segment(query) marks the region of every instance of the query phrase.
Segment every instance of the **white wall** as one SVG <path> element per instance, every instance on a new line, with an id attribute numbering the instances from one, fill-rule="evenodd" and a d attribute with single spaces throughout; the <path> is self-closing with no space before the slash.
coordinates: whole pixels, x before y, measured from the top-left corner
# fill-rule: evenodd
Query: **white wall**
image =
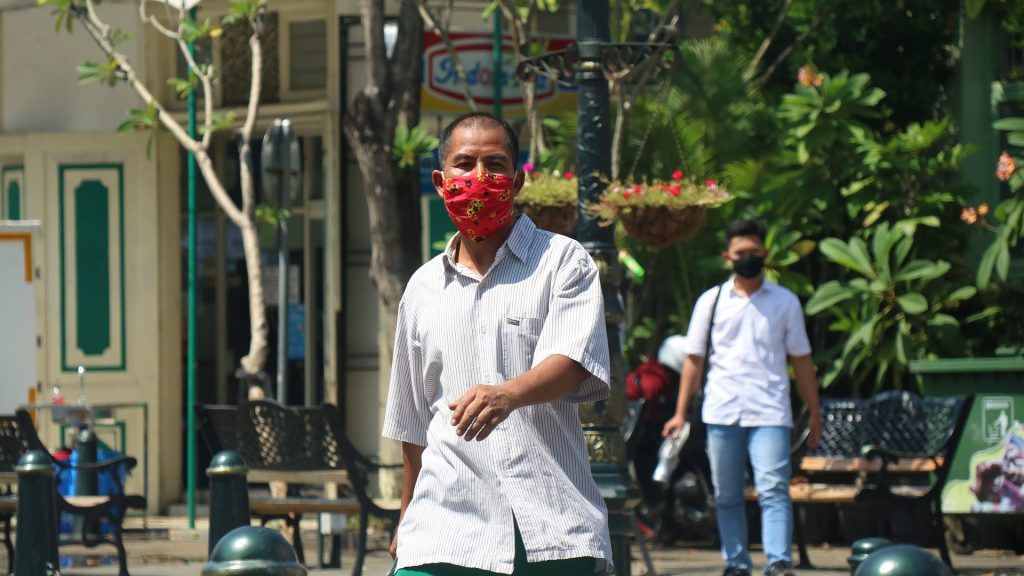
<path id="1" fill-rule="evenodd" d="M 83 61 L 102 62 L 102 53 L 85 31 L 77 24 L 70 36 L 62 29 L 59 33 L 54 31 L 55 18 L 49 6 L 28 9 L 4 12 L 0 34 L 0 57 L 2 61 L 2 127 L 4 132 L 55 132 L 114 131 L 125 118 L 128 109 L 142 107 L 139 100 L 130 89 L 121 84 L 114 88 L 100 84 L 78 85 L 77 65 Z M 103 4 L 97 9 L 109 25 L 134 35 L 122 48 L 130 60 L 139 63 L 143 38 L 136 4 Z"/>

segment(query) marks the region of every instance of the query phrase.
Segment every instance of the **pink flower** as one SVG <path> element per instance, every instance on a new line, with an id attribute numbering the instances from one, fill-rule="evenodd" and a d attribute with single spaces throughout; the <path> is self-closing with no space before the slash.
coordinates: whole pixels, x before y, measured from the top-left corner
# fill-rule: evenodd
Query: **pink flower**
<path id="1" fill-rule="evenodd" d="M 710 180 L 710 179 L 705 182 L 706 186 L 709 187 L 713 188 L 717 187 L 716 183 L 712 180 Z"/>
<path id="2" fill-rule="evenodd" d="M 674 180 L 681 180 L 684 176 L 684 174 L 682 170 L 681 170 L 676 169 L 672 174 L 673 181 Z"/>
<path id="3" fill-rule="evenodd" d="M 568 171 L 566 171 L 563 176 L 564 178 L 568 180 L 574 178 L 574 174 L 572 172 Z"/>
<path id="4" fill-rule="evenodd" d="M 533 163 L 528 162 L 523 164 L 523 171 L 527 173 L 531 173 L 534 171 L 535 167 Z"/>

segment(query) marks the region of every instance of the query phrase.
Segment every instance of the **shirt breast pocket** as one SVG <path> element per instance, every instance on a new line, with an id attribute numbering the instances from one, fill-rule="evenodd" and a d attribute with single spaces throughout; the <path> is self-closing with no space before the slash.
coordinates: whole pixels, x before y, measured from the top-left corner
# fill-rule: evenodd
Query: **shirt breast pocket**
<path id="1" fill-rule="evenodd" d="M 509 315 L 504 319 L 501 330 L 502 362 L 502 371 L 506 381 L 527 372 L 532 366 L 535 351 L 544 323 L 544 318 L 513 315 Z"/>

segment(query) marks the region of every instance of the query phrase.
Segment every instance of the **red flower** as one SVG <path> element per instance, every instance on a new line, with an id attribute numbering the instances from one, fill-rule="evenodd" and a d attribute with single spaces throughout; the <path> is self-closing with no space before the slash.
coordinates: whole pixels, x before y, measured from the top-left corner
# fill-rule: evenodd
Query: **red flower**
<path id="1" fill-rule="evenodd" d="M 1003 151 L 999 158 L 996 173 L 997 179 L 1004 182 L 1008 181 L 1016 171 L 1017 167 L 1014 160 L 1007 152 Z"/>
<path id="2" fill-rule="evenodd" d="M 574 174 L 572 172 L 568 171 L 566 171 L 563 175 L 564 178 L 568 180 L 574 178 Z"/>
<path id="3" fill-rule="evenodd" d="M 670 194 L 675 197 L 679 196 L 681 192 L 681 186 L 677 184 L 671 187 L 669 191 Z"/>
<path id="4" fill-rule="evenodd" d="M 705 185 L 709 187 L 715 187 L 717 186 L 715 182 L 714 181 L 709 179 L 709 180 L 706 181 Z"/>
<path id="5" fill-rule="evenodd" d="M 642 195 L 643 191 L 642 187 L 638 184 L 636 184 L 632 190 L 633 194 L 638 195 Z"/>
<path id="6" fill-rule="evenodd" d="M 681 170 L 676 169 L 672 174 L 673 181 L 674 180 L 681 180 L 684 176 L 684 174 L 682 170 Z"/>
<path id="7" fill-rule="evenodd" d="M 623 198 L 625 199 L 629 199 L 632 195 L 630 192 L 630 191 L 627 190 L 623 192 Z"/>

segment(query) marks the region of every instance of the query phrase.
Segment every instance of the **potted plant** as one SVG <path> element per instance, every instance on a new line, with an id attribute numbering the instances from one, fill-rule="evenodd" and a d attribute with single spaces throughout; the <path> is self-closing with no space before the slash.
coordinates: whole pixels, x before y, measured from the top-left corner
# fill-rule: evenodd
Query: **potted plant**
<path id="1" fill-rule="evenodd" d="M 536 170 L 532 164 L 526 163 L 523 168 L 527 175 L 527 180 L 515 200 L 515 206 L 522 212 L 528 215 L 539 228 L 564 235 L 570 235 L 575 229 L 578 207 L 578 180 L 572 172 L 568 171 L 562 173 L 558 171 L 545 172 Z"/>
<path id="2" fill-rule="evenodd" d="M 675 170 L 670 180 L 634 181 L 618 181 L 610 182 L 600 201 L 588 208 L 605 225 L 610 225 L 617 218 L 621 220 L 628 234 L 646 245 L 657 248 L 663 248 L 695 235 L 700 227 L 707 207 L 719 205 L 731 199 L 729 193 L 710 179 L 701 184 L 688 179 L 681 170 Z"/>

